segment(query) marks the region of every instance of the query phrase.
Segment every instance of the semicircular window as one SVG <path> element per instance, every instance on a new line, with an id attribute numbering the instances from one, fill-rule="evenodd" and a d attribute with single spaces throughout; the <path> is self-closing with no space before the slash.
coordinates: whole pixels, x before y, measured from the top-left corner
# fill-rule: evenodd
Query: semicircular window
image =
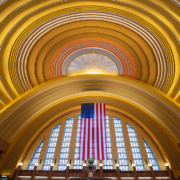
<path id="1" fill-rule="evenodd" d="M 67 75 L 80 74 L 113 74 L 118 75 L 118 70 L 117 66 L 114 61 L 107 56 L 101 54 L 95 53 L 86 53 L 88 54 L 83 54 L 77 57 L 71 61 L 67 69 Z"/>

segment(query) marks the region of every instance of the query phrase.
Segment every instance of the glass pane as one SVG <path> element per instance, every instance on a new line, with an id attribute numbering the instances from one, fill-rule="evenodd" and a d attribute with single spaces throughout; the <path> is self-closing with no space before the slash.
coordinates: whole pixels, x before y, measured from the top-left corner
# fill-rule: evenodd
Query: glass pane
<path id="1" fill-rule="evenodd" d="M 143 139 L 145 147 L 149 162 L 151 164 L 154 171 L 160 171 L 160 169 L 158 163 L 154 154 L 149 146 L 145 140 Z"/>
<path id="2" fill-rule="evenodd" d="M 130 143 L 133 156 L 134 162 L 134 163 L 136 166 L 136 170 L 139 171 L 144 171 L 144 165 L 143 163 L 141 154 L 138 141 L 137 136 L 135 129 L 128 124 L 127 123 L 127 127 Z"/>
<path id="3" fill-rule="evenodd" d="M 50 167 L 53 162 L 54 155 L 55 151 L 58 138 L 60 129 L 60 123 L 59 125 L 52 129 L 48 145 L 45 158 L 42 170 L 50 170 Z"/>
<path id="4" fill-rule="evenodd" d="M 60 171 L 64 171 L 66 169 L 68 161 L 69 151 L 71 139 L 72 130 L 73 126 L 73 123 L 74 117 L 72 117 L 68 119 L 67 118 L 64 131 L 63 138 L 61 146 L 60 157 L 59 155 L 58 170 Z"/>
<path id="5" fill-rule="evenodd" d="M 39 159 L 40 153 L 34 153 L 33 158 L 35 158 Z"/>
<path id="6" fill-rule="evenodd" d="M 113 117 L 114 121 L 114 126 L 116 138 L 116 142 L 118 155 L 119 167 L 120 170 L 123 171 L 129 170 L 128 162 L 127 157 L 126 149 L 124 140 L 124 136 L 122 127 L 121 120 L 119 118 L 115 117 Z M 125 165 L 127 166 L 124 166 Z M 127 168 L 124 168 L 125 167 Z"/>
<path id="7" fill-rule="evenodd" d="M 37 164 L 39 159 L 40 153 L 43 145 L 44 139 L 39 145 L 33 155 L 30 161 L 27 169 L 29 170 L 33 170 L 35 165 L 36 162 Z"/>
<path id="8" fill-rule="evenodd" d="M 104 160 L 103 163 L 103 169 L 113 169 L 112 151 L 111 140 L 110 128 L 109 123 L 109 117 L 107 113 L 106 116 L 106 132 L 107 146 L 107 152 L 108 160 Z"/>

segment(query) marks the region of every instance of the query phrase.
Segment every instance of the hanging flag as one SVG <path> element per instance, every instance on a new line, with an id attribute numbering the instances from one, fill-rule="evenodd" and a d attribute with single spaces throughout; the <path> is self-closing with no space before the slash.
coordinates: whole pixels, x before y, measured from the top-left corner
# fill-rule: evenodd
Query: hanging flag
<path id="1" fill-rule="evenodd" d="M 103 103 L 89 103 L 87 104 L 81 104 L 81 112 L 80 131 L 80 139 L 79 144 L 80 142 L 79 151 L 79 160 L 86 160 L 89 158 L 93 158 L 96 160 L 108 160 L 107 156 L 106 135 L 106 119 L 105 104 Z"/>

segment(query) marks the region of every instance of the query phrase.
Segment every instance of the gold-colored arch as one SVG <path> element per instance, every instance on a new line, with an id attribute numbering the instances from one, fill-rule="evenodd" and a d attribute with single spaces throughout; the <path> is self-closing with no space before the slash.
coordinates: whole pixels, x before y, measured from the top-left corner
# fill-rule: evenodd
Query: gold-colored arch
<path id="1" fill-rule="evenodd" d="M 61 78 L 46 82 L 24 94 L 22 98 L 13 103 L 9 108 L 2 112 L 2 125 L 0 131 L 3 139 L 11 143 L 2 165 L 2 169 L 8 169 L 15 168 L 19 159 L 25 148 L 35 137 L 37 133 L 50 123 L 52 122 L 51 117 L 57 117 L 57 113 L 66 113 L 75 108 L 79 107 L 80 104 L 84 102 L 105 102 L 110 109 L 117 109 L 122 112 L 124 111 L 127 116 L 135 118 L 137 123 L 149 132 L 154 140 L 165 153 L 171 165 L 172 169 L 177 169 L 179 165 L 177 161 L 179 157 L 178 138 L 179 138 L 176 125 L 178 121 L 179 114 L 179 106 L 173 101 L 167 98 L 161 93 L 150 86 L 140 82 L 123 77 L 117 76 L 113 77 L 113 80 L 110 76 L 96 75 L 87 75 L 89 76 L 67 77 Z M 8 125 L 9 131 L 6 131 Z M 15 159 L 15 155 L 18 157 Z"/>

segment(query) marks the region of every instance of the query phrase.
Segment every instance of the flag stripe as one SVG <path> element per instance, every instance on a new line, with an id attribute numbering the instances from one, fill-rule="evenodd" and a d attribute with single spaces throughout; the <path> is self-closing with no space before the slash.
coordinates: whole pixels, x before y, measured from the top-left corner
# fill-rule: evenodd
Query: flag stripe
<path id="1" fill-rule="evenodd" d="M 85 160 L 87 160 L 87 155 L 88 157 L 87 151 L 88 153 L 87 149 L 88 151 L 88 118 L 86 118 L 86 131 L 85 136 L 86 134 L 85 143 Z"/>
<path id="2" fill-rule="evenodd" d="M 105 132 L 105 115 L 104 117 L 105 107 L 103 102 L 102 107 L 102 120 L 103 124 L 102 122 L 103 128 L 103 145 L 104 157 L 105 161 L 107 159 L 106 154 L 106 145 Z"/>
<path id="3" fill-rule="evenodd" d="M 96 127 L 97 131 L 97 159 L 100 159 L 99 152 L 99 123 L 98 118 L 99 120 L 98 115 L 99 117 L 98 110 L 98 104 L 96 104 L 96 113 L 97 111 L 96 116 L 96 125 L 97 129 Z"/>
<path id="4" fill-rule="evenodd" d="M 102 159 L 102 155 L 101 142 L 102 142 L 101 139 L 101 122 L 100 124 L 101 118 L 100 110 L 101 108 L 100 103 L 98 103 L 98 119 L 99 133 L 99 153 L 100 159 Z"/>
<path id="5" fill-rule="evenodd" d="M 90 153 L 89 157 L 93 157 L 92 154 L 93 143 L 92 142 L 92 128 L 93 130 L 92 123 L 92 118 L 90 118 Z"/>
<path id="6" fill-rule="evenodd" d="M 84 117 L 84 125 L 83 130 L 84 128 L 83 135 L 83 160 L 85 160 L 85 135 L 86 123 L 86 119 Z"/>
<path id="7" fill-rule="evenodd" d="M 87 152 L 87 158 L 90 157 L 90 118 L 88 118 L 88 140 L 87 145 L 88 143 Z"/>
<path id="8" fill-rule="evenodd" d="M 94 123 L 94 132 L 95 136 L 94 134 L 95 145 L 94 150 L 95 148 L 95 159 L 99 159 L 97 157 L 97 130 L 96 125 L 97 127 L 96 120 L 97 122 L 96 115 L 96 104 L 94 107 L 95 111 L 94 109 L 95 114 Z"/>
<path id="9" fill-rule="evenodd" d="M 107 144 L 106 131 L 106 118 L 105 107 L 105 103 L 104 106 L 104 121 L 105 129 L 104 127 L 105 133 L 105 143 L 106 155 L 106 159 L 108 159 L 107 152 Z"/>
<path id="10" fill-rule="evenodd" d="M 104 143 L 103 140 L 104 142 L 103 137 L 103 122 L 104 124 L 103 119 L 103 113 L 102 115 L 103 109 L 102 111 L 103 107 L 103 104 L 100 104 L 100 114 L 101 120 L 100 118 L 101 128 L 101 141 L 102 155 L 102 159 L 104 159 Z"/>
<path id="11" fill-rule="evenodd" d="M 82 125 L 82 119 L 80 119 L 80 132 L 79 145 L 79 159 L 82 159 L 80 158 L 81 150 L 81 137 Z"/>
<path id="12" fill-rule="evenodd" d="M 94 133 L 94 119 L 92 119 L 92 148 L 93 146 L 92 152 L 93 156 L 92 156 L 95 160 L 95 140 L 94 136 L 95 138 Z"/>

